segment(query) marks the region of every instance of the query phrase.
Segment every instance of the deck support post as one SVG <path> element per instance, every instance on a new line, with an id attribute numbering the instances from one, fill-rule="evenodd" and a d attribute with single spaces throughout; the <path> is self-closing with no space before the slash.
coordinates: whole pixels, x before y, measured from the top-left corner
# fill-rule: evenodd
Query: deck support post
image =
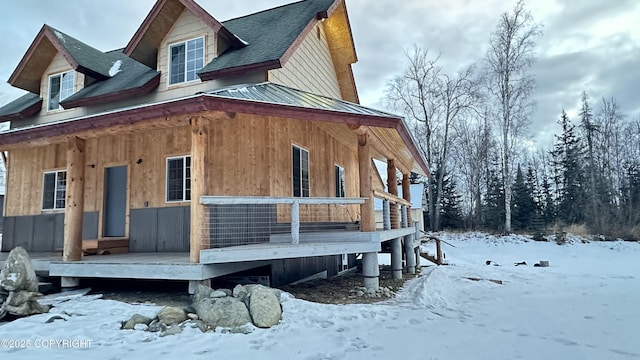
<path id="1" fill-rule="evenodd" d="M 84 180 L 85 158 L 85 141 L 77 137 L 73 136 L 68 139 L 67 144 L 67 166 L 66 189 L 64 228 L 63 251 L 63 261 L 78 261 L 82 260 L 82 231 L 84 207 Z"/>
<path id="2" fill-rule="evenodd" d="M 360 196 L 365 199 L 365 203 L 361 205 L 360 210 L 361 216 L 361 232 L 375 232 L 375 215 L 373 203 L 372 173 L 371 168 L 371 154 L 370 145 L 368 139 L 369 133 L 358 134 L 358 152 L 359 174 Z M 362 256 L 363 267 L 364 287 L 368 289 L 378 290 L 379 286 L 379 276 L 378 255 L 375 251 L 370 253 L 364 253 Z"/>
<path id="3" fill-rule="evenodd" d="M 207 279 L 205 280 L 190 280 L 188 284 L 188 293 L 192 295 L 195 294 L 195 293 L 199 286 L 200 285 L 211 287 L 211 279 Z"/>
<path id="4" fill-rule="evenodd" d="M 207 120 L 202 117 L 195 117 L 190 119 L 191 127 L 191 185 L 190 222 L 190 263 L 198 263 L 200 260 L 200 250 L 209 248 L 209 234 L 207 214 L 205 206 L 200 203 L 200 197 L 207 195 L 208 189 L 208 178 L 207 165 L 209 162 L 209 130 Z"/>
<path id="5" fill-rule="evenodd" d="M 416 271 L 420 271 L 421 267 L 420 245 L 418 245 L 414 250 L 415 254 L 414 254 L 416 263 L 415 265 Z M 415 230 L 414 237 L 419 244 L 420 238 L 420 233 L 419 224 L 421 224 L 417 221 L 414 221 L 414 226 Z"/>
<path id="6" fill-rule="evenodd" d="M 391 228 L 390 215 L 390 201 L 387 199 L 383 199 L 383 229 L 386 230 L 390 230 Z"/>
<path id="7" fill-rule="evenodd" d="M 379 273 L 378 254 L 374 252 L 364 253 L 362 256 L 362 265 L 364 281 L 364 287 L 368 289 L 379 290 Z"/>

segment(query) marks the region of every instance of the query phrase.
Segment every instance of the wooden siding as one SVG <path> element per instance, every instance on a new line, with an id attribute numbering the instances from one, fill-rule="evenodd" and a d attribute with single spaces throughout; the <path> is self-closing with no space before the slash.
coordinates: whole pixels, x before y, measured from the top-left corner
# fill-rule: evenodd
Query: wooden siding
<path id="1" fill-rule="evenodd" d="M 216 57 L 216 35 L 208 26 L 203 23 L 187 9 L 185 9 L 162 42 L 158 52 L 158 66 L 157 70 L 162 73 L 160 80 L 159 91 L 168 90 L 168 89 L 175 90 L 175 96 L 193 95 L 193 91 L 188 88 L 192 85 L 196 85 L 202 83 L 199 79 L 195 81 L 179 84 L 169 85 L 168 81 L 169 71 L 169 46 L 175 43 L 189 40 L 200 37 L 204 37 L 205 47 L 204 52 L 205 56 L 204 61 L 205 65 Z"/>
<path id="2" fill-rule="evenodd" d="M 346 197 L 359 197 L 357 152 L 355 151 L 356 135 L 348 131 L 344 125 L 280 118 L 267 118 L 259 116 L 238 114 L 234 119 L 208 119 L 209 133 L 210 163 L 207 167 L 209 179 L 209 195 L 277 196 L 288 197 L 292 195 L 292 158 L 291 145 L 295 144 L 309 150 L 310 164 L 310 188 L 312 197 L 331 197 L 335 196 L 334 165 L 338 164 L 345 169 Z M 129 209 L 158 208 L 176 206 L 186 206 L 188 202 L 167 203 L 165 199 L 166 173 L 166 157 L 190 154 L 191 140 L 190 126 L 180 126 L 172 128 L 159 129 L 136 133 L 86 139 L 85 196 L 84 212 L 103 212 L 104 168 L 113 166 L 128 165 L 129 188 Z M 43 171 L 64 169 L 66 165 L 66 148 L 64 143 L 40 147 L 19 149 L 10 151 L 10 170 L 7 181 L 6 216 L 13 216 L 42 214 Z M 357 205 L 330 210 L 329 214 L 342 221 L 356 220 L 359 212 Z M 319 217 L 307 220 L 328 221 Z M 341 133 L 340 138 L 332 135 Z"/>
<path id="3" fill-rule="evenodd" d="M 316 25 L 313 30 L 309 32 L 307 36 L 281 69 L 277 69 L 269 71 L 269 80 L 272 82 L 299 89 L 335 98 L 342 99 L 341 93 L 324 29 L 321 25 Z"/>

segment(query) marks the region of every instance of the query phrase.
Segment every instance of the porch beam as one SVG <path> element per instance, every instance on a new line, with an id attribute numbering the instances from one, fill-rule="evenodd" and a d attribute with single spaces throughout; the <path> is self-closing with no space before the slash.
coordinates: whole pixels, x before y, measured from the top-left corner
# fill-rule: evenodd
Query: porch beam
<path id="1" fill-rule="evenodd" d="M 190 119 L 191 127 L 191 177 L 190 230 L 190 263 L 200 263 L 200 250 L 209 248 L 209 244 L 208 221 L 206 221 L 206 207 L 198 201 L 202 196 L 207 195 L 209 182 L 207 170 L 207 165 L 209 162 L 209 131 L 207 118 L 199 117 L 194 117 Z"/>
<path id="2" fill-rule="evenodd" d="M 65 209 L 64 228 L 63 251 L 63 261 L 78 261 L 82 260 L 82 230 L 84 206 L 84 185 L 85 153 L 85 140 L 75 137 L 70 137 L 67 141 L 67 168 Z"/>

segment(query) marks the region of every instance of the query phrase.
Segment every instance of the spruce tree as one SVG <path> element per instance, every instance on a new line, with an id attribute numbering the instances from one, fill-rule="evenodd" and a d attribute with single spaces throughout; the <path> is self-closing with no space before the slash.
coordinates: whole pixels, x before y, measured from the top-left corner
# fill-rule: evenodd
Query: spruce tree
<path id="1" fill-rule="evenodd" d="M 515 230 L 529 230 L 536 211 L 533 197 L 532 190 L 527 184 L 520 165 L 518 165 L 515 181 L 513 187 L 512 219 L 513 225 Z"/>

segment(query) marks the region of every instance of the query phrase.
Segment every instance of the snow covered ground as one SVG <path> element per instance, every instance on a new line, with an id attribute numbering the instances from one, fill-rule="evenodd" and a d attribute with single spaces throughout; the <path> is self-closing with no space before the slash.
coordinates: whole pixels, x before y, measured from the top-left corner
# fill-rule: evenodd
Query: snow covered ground
<path id="1" fill-rule="evenodd" d="M 472 234 L 441 234 L 442 238 L 456 247 L 443 246 L 450 266 L 425 268 L 422 276 L 409 282 L 395 299 L 376 305 L 326 305 L 311 303 L 286 296 L 283 302 L 284 318 L 281 324 L 269 330 L 257 329 L 249 334 L 202 333 L 197 329 L 187 328 L 182 334 L 160 338 L 157 334 L 132 330 L 119 330 L 120 322 L 135 313 L 152 316 L 160 307 L 149 305 L 132 305 L 90 296 L 77 296 L 58 304 L 50 313 L 22 319 L 0 326 L 0 359 L 139 359 L 154 358 L 193 359 L 214 357 L 272 359 L 531 359 L 640 359 L 640 244 L 617 242 L 572 243 L 561 246 L 552 243 L 526 242 L 515 236 L 501 238 L 476 233 Z M 539 260 L 549 260 L 549 268 L 532 267 Z M 485 280 L 472 281 L 468 277 L 503 281 L 502 285 Z M 67 319 L 44 323 L 54 315 Z M 486 266 L 485 260 L 496 262 L 502 266 Z M 519 261 L 527 261 L 527 266 L 513 266 Z M 27 340 L 30 345 L 18 350 L 14 345 L 26 345 Z"/>

